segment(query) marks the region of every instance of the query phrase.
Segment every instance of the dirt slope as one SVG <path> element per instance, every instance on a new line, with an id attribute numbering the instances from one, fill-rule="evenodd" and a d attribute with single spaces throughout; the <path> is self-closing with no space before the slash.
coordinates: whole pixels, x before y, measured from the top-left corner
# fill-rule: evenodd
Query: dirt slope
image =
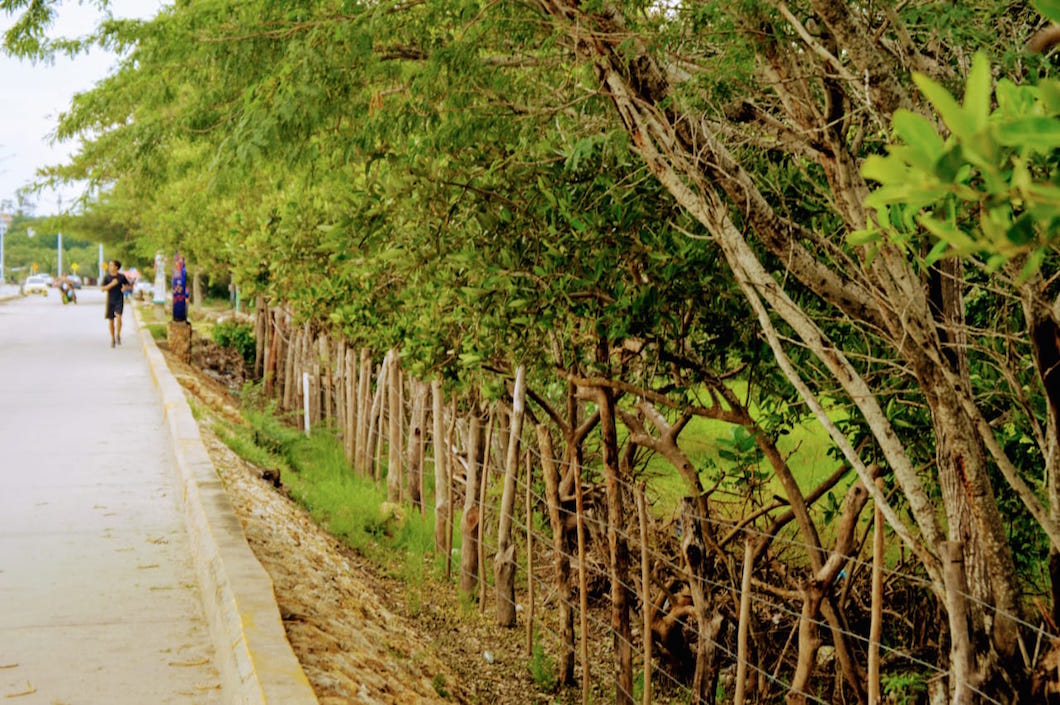
<path id="1" fill-rule="evenodd" d="M 539 692 L 527 671 L 520 630 L 497 629 L 478 609 L 460 609 L 453 585 L 428 586 L 416 598 L 416 618 L 409 617 L 405 586 L 384 576 L 314 523 L 307 513 L 261 477 L 262 470 L 246 463 L 218 439 L 207 415 L 199 423 L 204 443 L 225 484 L 230 499 L 241 520 L 250 546 L 271 576 L 288 637 L 322 705 L 458 702 L 503 705 L 511 703 L 555 702 L 554 697 Z M 163 342 L 161 346 L 171 369 L 189 394 L 219 418 L 239 419 L 233 398 L 218 380 L 169 356 Z"/>

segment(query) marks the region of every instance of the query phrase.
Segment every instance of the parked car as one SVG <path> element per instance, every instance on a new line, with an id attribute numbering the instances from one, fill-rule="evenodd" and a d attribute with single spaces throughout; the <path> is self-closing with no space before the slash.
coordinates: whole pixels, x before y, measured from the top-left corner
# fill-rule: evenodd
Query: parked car
<path id="1" fill-rule="evenodd" d="M 32 275 L 26 279 L 22 287 L 22 292 L 24 295 L 35 294 L 40 294 L 46 296 L 48 292 L 48 288 L 51 283 L 51 277 L 42 273 L 37 275 Z"/>
<path id="2" fill-rule="evenodd" d="M 82 280 L 80 276 L 76 274 L 71 274 L 66 277 L 75 289 L 81 289 L 83 285 Z"/>

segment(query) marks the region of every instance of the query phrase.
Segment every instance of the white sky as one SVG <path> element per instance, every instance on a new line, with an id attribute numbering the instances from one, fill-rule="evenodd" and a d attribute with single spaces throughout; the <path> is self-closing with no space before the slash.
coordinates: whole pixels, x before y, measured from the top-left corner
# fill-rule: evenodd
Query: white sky
<path id="1" fill-rule="evenodd" d="M 35 180 L 37 168 L 64 163 L 77 149 L 77 142 L 50 143 L 49 135 L 54 132 L 60 114 L 68 109 L 74 94 L 90 89 L 113 70 L 117 62 L 114 55 L 96 50 L 72 60 L 65 57 L 56 57 L 54 64 L 20 61 L 0 53 L 0 212 L 12 212 L 16 199 L 16 190 Z M 91 3 L 82 5 L 75 0 L 63 0 L 56 22 L 48 31 L 49 36 L 84 36 L 95 28 L 103 16 Z M 76 185 L 68 185 L 59 192 L 48 190 L 27 196 L 27 204 L 33 204 L 32 211 L 35 215 L 47 215 L 59 212 L 60 198 L 64 208 L 70 206 L 83 190 Z M 149 18 L 155 15 L 169 0 L 110 0 L 113 16 Z M 0 12 L 0 31 L 6 31 L 15 20 Z"/>

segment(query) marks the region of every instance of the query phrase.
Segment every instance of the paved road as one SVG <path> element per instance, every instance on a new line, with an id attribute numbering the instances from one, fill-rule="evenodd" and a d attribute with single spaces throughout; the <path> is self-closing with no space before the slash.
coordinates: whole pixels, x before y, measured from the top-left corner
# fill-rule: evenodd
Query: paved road
<path id="1" fill-rule="evenodd" d="M 17 298 L 0 303 L 0 702 L 21 705 L 109 705 L 214 704 L 223 702 L 213 648 L 204 618 L 183 515 L 169 436 L 131 314 L 126 316 L 125 345 L 112 349 L 103 316 L 103 295 L 97 290 L 82 289 L 79 304 L 63 306 L 55 289 L 46 297 Z"/>

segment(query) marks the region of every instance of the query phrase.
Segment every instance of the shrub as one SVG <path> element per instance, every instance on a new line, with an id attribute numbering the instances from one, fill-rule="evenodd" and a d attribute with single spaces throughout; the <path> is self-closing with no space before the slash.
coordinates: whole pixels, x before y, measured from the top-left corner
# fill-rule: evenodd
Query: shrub
<path id="1" fill-rule="evenodd" d="M 256 341 L 253 328 L 249 323 L 243 323 L 236 321 L 223 321 L 214 326 L 211 332 L 212 339 L 220 346 L 235 350 L 240 354 L 247 365 L 252 367 L 255 359 L 256 351 Z"/>

